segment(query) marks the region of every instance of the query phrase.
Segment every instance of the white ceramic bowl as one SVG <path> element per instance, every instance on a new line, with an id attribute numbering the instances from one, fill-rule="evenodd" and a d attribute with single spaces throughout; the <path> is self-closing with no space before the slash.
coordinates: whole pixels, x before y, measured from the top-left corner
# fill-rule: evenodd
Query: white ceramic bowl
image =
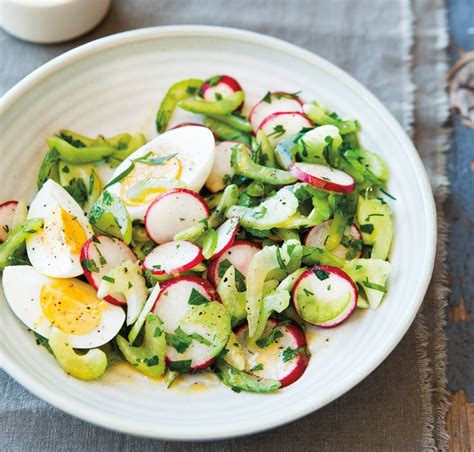
<path id="1" fill-rule="evenodd" d="M 236 394 L 221 384 L 204 391 L 167 390 L 158 383 L 120 366 L 97 382 L 87 383 L 66 376 L 47 351 L 36 345 L 33 337 L 11 312 L 2 294 L 0 306 L 2 355 L 4 369 L 30 391 L 63 410 L 86 420 L 112 429 L 150 437 L 177 439 L 214 439 L 252 433 L 280 425 L 316 410 L 348 391 L 377 367 L 398 343 L 412 322 L 425 294 L 432 271 L 436 241 L 435 208 L 428 180 L 416 150 L 400 126 L 376 98 L 347 74 L 316 55 L 276 39 L 243 31 L 212 27 L 180 26 L 138 30 L 109 37 L 85 45 L 57 58 L 34 72 L 4 96 L 1 120 L 2 140 L 0 159 L 1 200 L 34 194 L 38 167 L 44 153 L 46 137 L 61 128 L 71 128 L 85 134 L 112 134 L 124 131 L 142 131 L 152 138 L 156 109 L 167 88 L 175 81 L 192 76 L 203 77 L 223 73 L 235 76 L 242 84 L 251 103 L 269 90 L 301 91 L 304 99 L 318 99 L 346 117 L 358 118 L 363 126 L 362 140 L 366 147 L 380 152 L 391 170 L 389 189 L 398 199 L 392 203 L 395 220 L 395 237 L 392 254 L 393 272 L 390 278 L 388 295 L 379 310 L 358 313 L 343 325 L 332 330 L 311 330 L 310 341 L 312 356 L 308 369 L 298 382 L 273 395 Z"/>

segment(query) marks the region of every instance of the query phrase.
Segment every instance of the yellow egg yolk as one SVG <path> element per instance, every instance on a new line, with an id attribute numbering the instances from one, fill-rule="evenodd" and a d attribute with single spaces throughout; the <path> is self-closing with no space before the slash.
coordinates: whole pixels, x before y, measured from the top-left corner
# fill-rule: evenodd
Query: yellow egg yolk
<path id="1" fill-rule="evenodd" d="M 84 230 L 76 218 L 62 208 L 60 208 L 60 214 L 61 222 L 64 234 L 65 242 L 68 247 L 73 254 L 80 254 L 82 247 L 87 240 L 87 236 Z"/>
<path id="2" fill-rule="evenodd" d="M 40 304 L 43 314 L 50 323 L 66 334 L 77 335 L 81 335 L 86 334 L 94 330 L 99 324 L 101 320 L 102 314 L 106 306 L 106 302 L 98 298 L 90 292 L 85 290 L 71 280 L 56 280 L 43 285 L 40 294 Z"/>
<path id="3" fill-rule="evenodd" d="M 134 205 L 148 204 L 156 198 L 157 194 L 163 193 L 174 187 L 181 176 L 182 170 L 182 164 L 180 159 L 176 156 L 159 165 L 152 165 L 136 162 L 134 168 L 129 175 L 122 180 L 121 185 L 121 198 L 125 204 L 133 206 Z M 154 180 L 159 182 L 156 184 L 149 184 L 139 191 L 139 196 L 132 197 L 128 195 L 132 190 L 136 192 L 140 183 L 148 182 Z M 163 157 L 165 155 L 151 154 L 147 159 Z"/>

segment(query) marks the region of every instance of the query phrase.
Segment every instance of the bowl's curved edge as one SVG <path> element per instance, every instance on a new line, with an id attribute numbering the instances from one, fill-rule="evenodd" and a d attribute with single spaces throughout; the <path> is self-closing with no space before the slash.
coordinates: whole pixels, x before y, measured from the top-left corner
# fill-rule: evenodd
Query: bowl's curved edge
<path id="1" fill-rule="evenodd" d="M 426 232 L 427 243 L 432 243 L 432 247 L 427 247 L 423 260 L 424 273 L 420 275 L 420 283 L 413 297 L 418 302 L 412 304 L 406 315 L 407 319 L 404 326 L 387 337 L 388 348 L 373 360 L 368 367 L 353 376 L 351 383 L 329 396 L 319 404 L 306 406 L 280 419 L 263 419 L 260 425 L 249 428 L 234 428 L 215 434 L 188 435 L 179 429 L 172 433 L 159 431 L 159 425 L 156 431 L 151 432 L 145 429 L 131 428 L 124 423 L 106 422 L 92 409 L 84 407 L 79 410 L 72 407 L 53 391 L 46 389 L 32 378 L 20 367 L 8 362 L 0 349 L 0 362 L 6 372 L 35 395 L 65 412 L 86 421 L 105 428 L 143 437 L 172 440 L 204 440 L 223 439 L 256 433 L 283 425 L 309 414 L 336 399 L 357 385 L 380 365 L 394 349 L 410 327 L 421 305 L 431 279 L 435 258 L 437 234 L 436 209 L 430 183 L 422 162 L 414 146 L 399 123 L 380 101 L 367 89 L 347 73 L 333 64 L 311 52 L 279 39 L 253 32 L 225 27 L 186 25 L 147 28 L 120 33 L 96 40 L 64 53 L 32 72 L 7 92 L 2 98 L 2 110 L 0 117 L 15 104 L 16 100 L 54 73 L 86 56 L 127 43 L 167 36 L 186 36 L 195 35 L 206 36 L 219 34 L 233 39 L 274 48 L 315 64 L 332 74 L 363 98 L 379 113 L 386 124 L 392 129 L 407 151 L 407 156 L 418 176 L 430 230 Z"/>

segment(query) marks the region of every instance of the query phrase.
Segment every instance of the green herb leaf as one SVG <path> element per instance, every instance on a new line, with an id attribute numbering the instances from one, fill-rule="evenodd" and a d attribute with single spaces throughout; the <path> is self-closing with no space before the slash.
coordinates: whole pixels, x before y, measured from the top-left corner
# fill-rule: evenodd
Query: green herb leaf
<path id="1" fill-rule="evenodd" d="M 317 269 L 313 271 L 317 278 L 321 281 L 322 281 L 329 278 L 329 274 L 325 271 L 321 269 Z"/>
<path id="2" fill-rule="evenodd" d="M 281 337 L 283 337 L 283 333 L 277 328 L 279 327 L 275 327 L 272 331 L 267 337 L 263 338 L 260 339 L 256 341 L 256 345 L 261 348 L 264 348 L 275 342 L 275 340 Z"/>
<path id="3" fill-rule="evenodd" d="M 260 364 L 257 364 L 251 368 L 250 367 L 249 372 L 255 372 L 261 370 L 263 370 L 264 367 L 263 364 L 259 363 Z"/>
<path id="4" fill-rule="evenodd" d="M 180 361 L 174 361 L 169 363 L 168 367 L 170 371 L 174 371 L 178 372 L 183 373 L 189 372 L 191 365 L 192 360 L 182 360 Z"/>
<path id="5" fill-rule="evenodd" d="M 374 283 L 370 282 L 367 277 L 366 280 L 362 282 L 363 285 L 368 288 L 383 292 L 385 293 L 386 292 L 386 288 L 384 286 Z"/>
<path id="6" fill-rule="evenodd" d="M 167 345 L 174 348 L 179 353 L 184 353 L 191 343 L 193 339 L 188 335 L 179 327 L 178 327 L 173 334 L 169 333 L 166 333 L 166 341 Z"/>
<path id="7" fill-rule="evenodd" d="M 360 226 L 360 230 L 368 234 L 372 234 L 374 230 L 374 225 L 370 223 L 365 224 L 361 225 Z"/>
<path id="8" fill-rule="evenodd" d="M 111 283 L 115 283 L 115 279 L 112 277 L 106 275 L 101 278 L 106 281 Z"/>
<path id="9" fill-rule="evenodd" d="M 83 259 L 82 261 L 81 259 L 81 264 L 87 271 L 92 272 L 98 273 L 99 271 L 99 269 L 94 260 L 90 259 Z"/>
<path id="10" fill-rule="evenodd" d="M 133 170 L 135 165 L 134 164 L 132 160 L 131 163 L 129 167 L 125 169 L 125 170 L 110 181 L 104 186 L 104 190 L 118 182 L 123 179 L 130 174 L 132 170 Z"/>
<path id="11" fill-rule="evenodd" d="M 156 355 L 155 355 L 150 358 L 144 358 L 143 361 L 148 367 L 151 367 L 159 364 L 159 357 Z"/>
<path id="12" fill-rule="evenodd" d="M 150 151 L 149 153 L 141 157 L 134 159 L 133 162 L 144 163 L 142 164 L 151 165 L 162 165 L 164 164 L 173 158 L 178 154 L 176 153 L 161 157 L 152 158 L 148 157 L 152 154 Z"/>
<path id="13" fill-rule="evenodd" d="M 193 288 L 190 295 L 188 302 L 189 305 L 200 305 L 209 303 L 209 299 L 208 299 L 195 289 Z"/>

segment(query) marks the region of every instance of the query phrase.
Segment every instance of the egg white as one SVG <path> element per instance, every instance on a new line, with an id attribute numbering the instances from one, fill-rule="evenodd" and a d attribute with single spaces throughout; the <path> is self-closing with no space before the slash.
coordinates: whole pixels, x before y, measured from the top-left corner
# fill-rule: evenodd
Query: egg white
<path id="1" fill-rule="evenodd" d="M 179 180 L 187 188 L 194 191 L 199 192 L 204 185 L 211 172 L 215 156 L 215 141 L 212 133 L 208 128 L 197 126 L 188 126 L 168 131 L 151 141 L 137 150 L 121 163 L 116 169 L 111 179 L 112 179 L 123 173 L 131 165 L 131 161 L 153 151 L 160 152 L 160 155 L 169 155 L 177 153 L 182 165 L 182 172 Z M 149 203 L 145 203 L 135 206 L 125 205 L 132 220 L 143 220 Z M 121 183 L 120 181 L 108 188 L 109 192 L 119 197 L 121 194 Z"/>
<path id="2" fill-rule="evenodd" d="M 52 327 L 51 323 L 47 320 L 42 311 L 40 303 L 40 292 L 43 285 L 54 280 L 43 275 L 30 266 L 7 266 L 3 273 L 2 283 L 7 301 L 15 314 L 27 327 L 48 339 Z M 74 348 L 87 349 L 100 346 L 108 342 L 117 335 L 125 320 L 125 311 L 120 307 L 106 302 L 106 307 L 102 314 L 100 322 L 95 329 L 85 335 L 68 335 L 69 344 Z M 95 296 L 95 291 L 90 285 L 74 279 L 74 283 Z"/>
<path id="3" fill-rule="evenodd" d="M 48 180 L 43 186 L 33 200 L 28 213 L 28 219 L 35 218 L 43 218 L 48 225 L 48 218 L 52 222 L 51 227 L 29 237 L 26 243 L 28 257 L 34 268 L 44 275 L 59 278 L 65 278 L 74 277 L 82 274 L 83 270 L 80 264 L 80 255 L 71 253 L 69 247 L 61 238 L 61 233 L 65 233 L 58 218 L 54 216 L 58 209 L 62 208 L 76 218 L 88 238 L 92 237 L 93 231 L 83 211 L 79 205 L 65 189 L 52 180 Z"/>

